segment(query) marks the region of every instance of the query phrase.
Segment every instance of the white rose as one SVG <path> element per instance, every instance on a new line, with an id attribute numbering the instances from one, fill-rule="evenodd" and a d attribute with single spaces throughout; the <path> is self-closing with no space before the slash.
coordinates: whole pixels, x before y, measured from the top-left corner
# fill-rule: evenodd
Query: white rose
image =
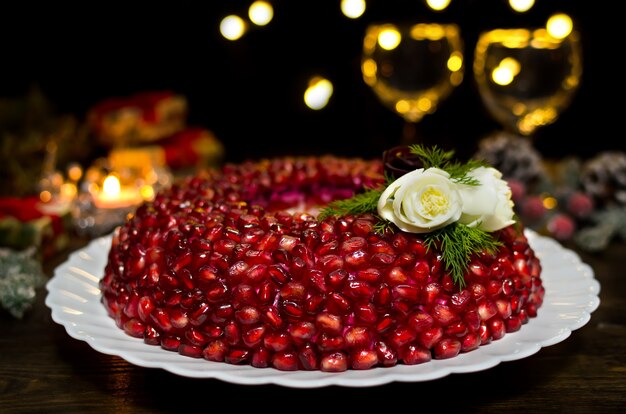
<path id="1" fill-rule="evenodd" d="M 450 180 L 450 175 L 445 171 L 435 168 L 418 169 L 402 176 L 385 189 L 379 200 L 377 207 L 378 213 L 382 218 L 392 222 L 404 231 L 414 233 L 426 233 L 446 226 L 460 219 L 462 211 L 462 202 L 458 189 L 459 185 Z"/>
<path id="2" fill-rule="evenodd" d="M 505 181 L 501 179 L 502 175 L 501 172 L 493 168 L 479 167 L 468 172 L 468 176 L 475 178 L 481 183 L 477 186 L 463 185 L 459 185 L 459 191 L 462 201 L 462 215 L 459 221 L 461 223 L 473 227 L 477 226 L 484 231 L 491 232 L 504 228 L 514 223 L 513 217 L 514 215 L 511 189 Z"/>

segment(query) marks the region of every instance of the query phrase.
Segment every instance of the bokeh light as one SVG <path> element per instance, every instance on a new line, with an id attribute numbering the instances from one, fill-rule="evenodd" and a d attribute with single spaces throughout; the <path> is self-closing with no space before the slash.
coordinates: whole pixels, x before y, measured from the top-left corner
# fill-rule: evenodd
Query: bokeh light
<path id="1" fill-rule="evenodd" d="M 311 109 L 318 110 L 324 108 L 327 104 L 333 92 L 333 84 L 328 80 L 320 76 L 316 76 L 310 79 L 307 89 L 304 94 L 304 100 L 306 105 Z"/>
<path id="2" fill-rule="evenodd" d="M 264 26 L 268 24 L 273 18 L 274 12 L 272 5 L 268 2 L 259 0 L 252 3 L 249 8 L 248 13 L 249 18 L 251 22 L 259 26 Z"/>
<path id="3" fill-rule="evenodd" d="M 230 15 L 221 20 L 220 27 L 220 32 L 224 38 L 232 41 L 237 40 L 242 37 L 245 32 L 247 28 L 246 22 L 243 19 L 236 15 Z"/>
<path id="4" fill-rule="evenodd" d="M 342 13 L 347 17 L 352 19 L 356 19 L 362 16 L 365 11 L 366 7 L 366 2 L 363 0 L 341 0 L 340 6 Z"/>

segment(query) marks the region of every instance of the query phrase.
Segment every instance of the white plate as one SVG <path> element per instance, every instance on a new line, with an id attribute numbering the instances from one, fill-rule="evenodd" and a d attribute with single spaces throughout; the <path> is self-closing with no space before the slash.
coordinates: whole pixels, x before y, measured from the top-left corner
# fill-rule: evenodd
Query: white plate
<path id="1" fill-rule="evenodd" d="M 131 363 L 142 367 L 161 368 L 179 375 L 198 378 L 214 378 L 229 382 L 243 384 L 275 384 L 292 387 L 309 388 L 337 385 L 354 387 L 373 386 L 396 381 L 427 381 L 443 377 L 453 373 L 466 373 L 489 369 L 504 361 L 518 360 L 534 354 L 543 347 L 553 345 L 566 339 L 572 331 L 581 328 L 590 320 L 590 315 L 599 305 L 600 286 L 590 266 L 582 262 L 576 253 L 563 247 L 554 240 L 527 230 L 530 242 L 541 261 L 543 269 L 542 277 L 546 291 L 544 301 L 537 317 L 532 319 L 517 332 L 507 334 L 501 339 L 450 359 L 432 361 L 417 365 L 398 365 L 388 368 L 376 368 L 368 370 L 350 370 L 339 373 L 327 373 L 319 371 L 281 371 L 271 368 L 262 369 L 214 362 L 186 357 L 159 347 L 145 344 L 142 339 L 127 336 L 108 316 L 101 302 L 98 282 L 102 275 L 111 241 L 110 235 L 93 240 L 88 246 L 71 254 L 67 261 L 55 269 L 54 276 L 46 285 L 48 292 L 45 303 L 52 311 L 52 319 L 63 326 L 71 337 L 84 341 L 99 352 L 119 356 Z"/>

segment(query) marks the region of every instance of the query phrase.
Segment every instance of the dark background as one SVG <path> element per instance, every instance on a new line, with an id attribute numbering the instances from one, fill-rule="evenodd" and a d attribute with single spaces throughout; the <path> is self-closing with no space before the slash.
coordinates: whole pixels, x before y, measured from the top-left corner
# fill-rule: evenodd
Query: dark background
<path id="1" fill-rule="evenodd" d="M 190 106 L 189 123 L 210 128 L 225 145 L 229 161 L 275 155 L 331 153 L 354 156 L 377 157 L 381 151 L 399 142 L 403 125 L 400 117 L 383 107 L 364 83 L 360 73 L 361 39 L 367 23 L 392 19 L 459 23 L 465 43 L 465 80 L 441 106 L 418 125 L 418 131 L 426 143 L 456 148 L 463 155 L 471 155 L 481 137 L 499 127 L 485 112 L 474 85 L 471 67 L 473 47 L 480 32 L 494 27 L 539 26 L 554 12 L 568 12 L 582 36 L 584 69 L 582 84 L 572 104 L 555 123 L 538 130 L 534 144 L 547 157 L 579 156 L 587 159 L 600 151 L 625 148 L 622 129 L 624 80 L 623 68 L 616 61 L 621 51 L 617 41 L 623 39 L 618 12 L 599 2 L 580 0 L 537 0 L 533 9 L 521 15 L 512 11 L 505 0 L 453 0 L 448 9 L 440 13 L 428 10 L 422 1 L 369 0 L 367 12 L 358 20 L 350 20 L 341 14 L 338 1 L 273 1 L 275 17 L 267 27 L 253 29 L 237 42 L 226 41 L 219 33 L 219 21 L 229 13 L 247 16 L 248 1 L 214 0 L 206 2 L 180 1 L 163 5 L 151 2 L 89 2 L 78 5 L 60 2 L 44 5 L 22 1 L 19 7 L 0 5 L 0 97 L 19 97 L 37 85 L 60 114 L 69 113 L 83 118 L 89 107 L 102 99 L 141 91 L 169 89 L 186 96 Z M 319 73 L 334 82 L 334 94 L 325 110 L 311 111 L 301 100 L 308 78 Z"/>

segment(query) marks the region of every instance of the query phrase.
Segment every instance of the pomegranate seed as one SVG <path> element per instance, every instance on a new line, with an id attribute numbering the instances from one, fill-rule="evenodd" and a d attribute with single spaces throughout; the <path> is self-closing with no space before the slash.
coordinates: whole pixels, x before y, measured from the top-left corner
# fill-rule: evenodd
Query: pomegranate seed
<path id="1" fill-rule="evenodd" d="M 521 329 L 522 323 L 521 319 L 517 316 L 513 315 L 515 316 L 510 316 L 509 318 L 505 319 L 505 329 L 507 333 L 517 331 Z"/>
<path id="2" fill-rule="evenodd" d="M 188 325 L 189 321 L 187 317 L 186 313 L 179 309 L 175 308 L 169 310 L 169 314 L 171 325 L 175 328 L 180 329 L 184 329 Z"/>
<path id="3" fill-rule="evenodd" d="M 430 274 L 430 267 L 429 263 L 425 260 L 421 260 L 416 262 L 411 273 L 412 278 L 417 282 L 421 284 L 426 282 Z"/>
<path id="4" fill-rule="evenodd" d="M 395 255 L 387 253 L 377 253 L 372 256 L 371 257 L 371 263 L 372 265 L 377 267 L 378 268 L 384 268 L 393 264 L 395 260 Z"/>
<path id="5" fill-rule="evenodd" d="M 327 372 L 339 372 L 346 371 L 348 367 L 348 358 L 346 354 L 342 352 L 333 352 L 322 356 L 320 363 L 320 370 Z"/>
<path id="6" fill-rule="evenodd" d="M 406 284 L 409 280 L 408 272 L 402 268 L 398 266 L 390 268 L 385 276 L 385 280 L 389 285 L 393 286 L 398 285 L 402 285 Z"/>
<path id="7" fill-rule="evenodd" d="M 369 330 L 364 327 L 360 327 L 354 326 L 347 329 L 344 334 L 344 337 L 346 345 L 351 348 L 363 348 L 368 346 L 371 342 L 371 338 Z"/>
<path id="8" fill-rule="evenodd" d="M 362 370 L 368 369 L 374 366 L 378 363 L 378 356 L 375 350 L 362 349 L 351 352 L 351 365 L 353 369 Z"/>
<path id="9" fill-rule="evenodd" d="M 441 327 L 436 326 L 425 330 L 418 335 L 418 340 L 421 345 L 426 349 L 430 349 L 441 339 L 443 335 L 443 331 Z"/>
<path id="10" fill-rule="evenodd" d="M 461 340 L 461 352 L 468 352 L 478 348 L 481 344 L 481 337 L 478 333 L 474 332 L 468 332 Z"/>
<path id="11" fill-rule="evenodd" d="M 226 352 L 227 350 L 227 346 L 224 341 L 220 340 L 215 340 L 208 343 L 207 346 L 203 349 L 202 356 L 206 359 L 210 361 L 215 361 L 219 362 L 224 361 Z"/>
<path id="12" fill-rule="evenodd" d="M 258 368 L 265 368 L 270 365 L 271 353 L 267 348 L 261 346 L 255 350 L 252 356 L 251 365 Z"/>
<path id="13" fill-rule="evenodd" d="M 498 309 L 494 302 L 488 299 L 486 299 L 479 303 L 478 308 L 478 312 L 482 321 L 485 321 L 496 315 L 498 313 Z"/>
<path id="14" fill-rule="evenodd" d="M 156 308 L 150 316 L 153 322 L 157 324 L 157 325 L 162 331 L 167 332 L 171 331 L 173 327 L 170 320 L 169 316 L 166 310 L 160 308 Z"/>
<path id="15" fill-rule="evenodd" d="M 496 307 L 497 307 L 499 316 L 503 319 L 507 319 L 512 313 L 511 303 L 503 299 L 498 299 L 495 301 Z"/>
<path id="16" fill-rule="evenodd" d="M 421 302 L 427 304 L 433 304 L 441 292 L 441 286 L 437 283 L 433 282 L 425 286 L 422 292 Z"/>
<path id="17" fill-rule="evenodd" d="M 363 250 L 357 250 L 346 255 L 344 258 L 346 265 L 353 269 L 357 269 L 366 267 L 369 264 L 370 260 L 369 254 Z"/>
<path id="18" fill-rule="evenodd" d="M 367 282 L 372 283 L 376 283 L 380 280 L 381 276 L 381 271 L 375 268 L 369 268 L 364 270 L 359 270 L 356 275 L 357 275 L 357 279 Z"/>
<path id="19" fill-rule="evenodd" d="M 417 302 L 420 296 L 420 290 L 418 287 L 411 285 L 398 285 L 393 287 L 392 292 L 394 297 L 404 299 L 412 303 Z"/>
<path id="20" fill-rule="evenodd" d="M 472 298 L 472 295 L 469 290 L 463 288 L 463 290 L 456 292 L 451 295 L 450 302 L 450 307 L 456 312 L 462 312 L 466 309 Z"/>
<path id="21" fill-rule="evenodd" d="M 153 327 L 148 325 L 145 328 L 143 339 L 144 337 L 144 343 L 151 345 L 159 345 L 161 341 L 161 334 Z"/>
<path id="22" fill-rule="evenodd" d="M 369 325 L 374 324 L 377 319 L 376 310 L 373 304 L 370 303 L 365 305 L 359 305 L 355 310 L 355 315 L 358 320 Z"/>
<path id="23" fill-rule="evenodd" d="M 409 343 L 416 339 L 417 333 L 411 329 L 407 327 L 398 327 L 393 331 L 389 337 L 389 342 L 394 348 L 398 349 L 404 345 Z"/>
<path id="24" fill-rule="evenodd" d="M 162 336 L 161 339 L 161 347 L 164 349 L 172 351 L 177 352 L 181 342 L 180 338 L 175 336 Z"/>
<path id="25" fill-rule="evenodd" d="M 298 357 L 300 364 L 304 370 L 317 370 L 319 366 L 317 354 L 312 344 L 306 344 L 298 353 Z"/>
<path id="26" fill-rule="evenodd" d="M 328 297 L 327 306 L 327 310 L 330 312 L 342 315 L 348 314 L 351 309 L 350 301 L 346 297 L 339 293 L 335 292 L 336 293 L 331 293 Z"/>
<path id="27" fill-rule="evenodd" d="M 457 321 L 447 326 L 444 331 L 446 335 L 450 336 L 461 337 L 465 335 L 468 331 L 468 327 L 465 323 L 461 321 Z"/>
<path id="28" fill-rule="evenodd" d="M 503 320 L 497 317 L 494 317 L 487 322 L 493 341 L 501 338 L 505 335 L 506 331 L 505 325 Z"/>
<path id="29" fill-rule="evenodd" d="M 258 309 L 252 306 L 246 306 L 236 311 L 235 314 L 236 319 L 242 324 L 249 325 L 257 323 L 260 319 L 260 313 Z"/>
<path id="30" fill-rule="evenodd" d="M 376 331 L 380 334 L 384 333 L 391 329 L 395 324 L 395 320 L 389 315 L 384 315 L 380 320 L 376 326 Z"/>
<path id="31" fill-rule="evenodd" d="M 304 343 L 307 341 L 312 339 L 316 332 L 315 325 L 310 322 L 304 321 L 291 324 L 288 329 L 289 334 L 291 335 L 292 339 L 295 343 Z"/>
<path id="32" fill-rule="evenodd" d="M 317 343 L 318 347 L 321 351 L 328 351 L 341 350 L 345 345 L 345 341 L 342 335 L 334 335 L 326 332 L 322 332 L 317 339 Z"/>
<path id="33" fill-rule="evenodd" d="M 481 345 L 489 344 L 493 339 L 492 335 L 490 330 L 485 323 L 486 322 L 481 322 L 478 332 L 481 341 Z"/>
<path id="34" fill-rule="evenodd" d="M 450 307 L 443 305 L 438 304 L 433 307 L 432 311 L 432 315 L 436 322 L 437 322 L 442 326 L 447 326 L 454 322 L 459 320 L 458 316 Z"/>
<path id="35" fill-rule="evenodd" d="M 434 346 L 433 350 L 434 358 L 437 359 L 445 359 L 452 358 L 458 355 L 462 347 L 461 341 L 451 338 L 443 338 Z"/>
<path id="36" fill-rule="evenodd" d="M 178 349 L 178 352 L 182 355 L 195 358 L 202 358 L 203 348 L 199 346 L 186 344 L 181 344 Z"/>
<path id="37" fill-rule="evenodd" d="M 264 339 L 264 343 L 265 347 L 275 352 L 286 351 L 291 345 L 291 340 L 288 334 L 284 332 L 273 332 L 267 334 Z"/>
<path id="38" fill-rule="evenodd" d="M 284 351 L 275 353 L 272 359 L 272 365 L 277 369 L 285 371 L 294 371 L 298 369 L 298 357 L 296 353 L 289 351 Z"/>
<path id="39" fill-rule="evenodd" d="M 404 364 L 409 365 L 414 365 L 423 363 L 431 361 L 432 357 L 430 350 L 414 344 L 409 344 L 400 351 L 400 356 Z"/>
<path id="40" fill-rule="evenodd" d="M 144 333 L 146 328 L 145 324 L 138 320 L 133 318 L 125 322 L 123 328 L 126 333 L 131 336 L 140 338 L 144 336 Z"/>
<path id="41" fill-rule="evenodd" d="M 246 362 L 250 356 L 250 350 L 235 348 L 226 353 L 224 360 L 230 364 L 242 364 Z"/>
<path id="42" fill-rule="evenodd" d="M 390 347 L 383 341 L 379 341 L 375 343 L 374 347 L 377 353 L 378 360 L 383 366 L 388 367 L 396 365 L 398 360 L 397 352 Z"/>
<path id="43" fill-rule="evenodd" d="M 316 320 L 316 324 L 317 328 L 321 331 L 326 332 L 333 334 L 340 334 L 343 328 L 343 324 L 340 316 L 331 314 L 326 312 L 324 312 L 317 315 Z"/>
<path id="44" fill-rule="evenodd" d="M 149 317 L 153 310 L 154 310 L 155 306 L 154 302 L 151 297 L 147 296 L 142 296 L 138 301 L 138 307 L 137 312 L 139 317 L 143 322 L 147 322 Z"/>
<path id="45" fill-rule="evenodd" d="M 431 327 L 434 322 L 434 318 L 428 313 L 422 310 L 418 309 L 418 310 L 412 313 L 407 317 L 407 321 L 410 327 L 416 332 L 421 332 Z"/>
<path id="46" fill-rule="evenodd" d="M 268 269 L 269 276 L 276 284 L 280 286 L 289 281 L 290 280 L 290 276 L 286 270 L 282 267 L 278 265 L 271 265 Z"/>

